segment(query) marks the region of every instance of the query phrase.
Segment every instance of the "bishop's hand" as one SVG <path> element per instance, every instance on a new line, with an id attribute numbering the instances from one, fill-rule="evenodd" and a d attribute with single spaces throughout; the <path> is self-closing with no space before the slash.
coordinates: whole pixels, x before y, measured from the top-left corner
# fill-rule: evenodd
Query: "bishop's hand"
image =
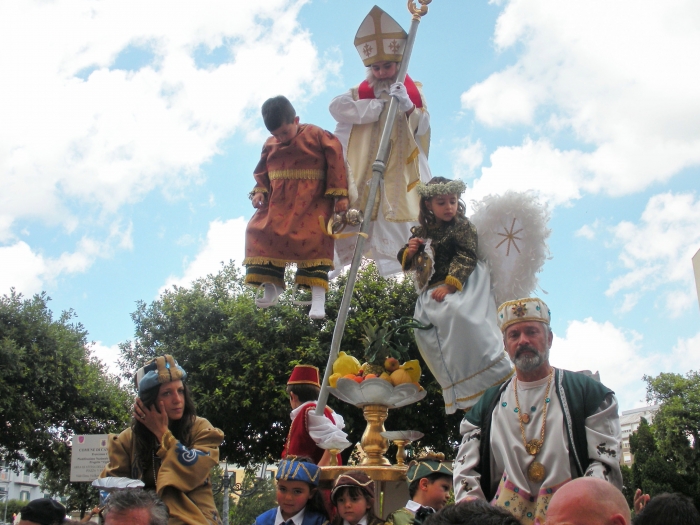
<path id="1" fill-rule="evenodd" d="M 410 99 L 404 84 L 400 82 L 396 82 L 390 86 L 390 93 L 397 101 L 399 105 L 399 110 L 405 113 L 408 113 L 413 110 L 414 106 L 413 102 Z"/>

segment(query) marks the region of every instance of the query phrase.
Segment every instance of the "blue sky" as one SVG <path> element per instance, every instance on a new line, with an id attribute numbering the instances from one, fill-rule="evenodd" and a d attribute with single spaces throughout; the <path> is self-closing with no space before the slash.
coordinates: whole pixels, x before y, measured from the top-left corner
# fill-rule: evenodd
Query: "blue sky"
<path id="1" fill-rule="evenodd" d="M 252 172 L 265 136 L 258 108 L 267 97 L 283 93 L 292 100 L 302 120 L 333 130 L 334 122 L 326 109 L 331 99 L 363 79 L 364 69 L 352 43 L 355 32 L 374 1 L 290 0 L 167 2 L 59 0 L 52 2 L 17 1 L 0 4 L 0 67 L 4 73 L 0 134 L 0 294 L 13 287 L 26 294 L 48 291 L 55 312 L 72 307 L 89 332 L 97 355 L 113 363 L 117 344 L 134 336 L 130 314 L 138 300 L 152 301 L 162 289 L 218 270 L 221 261 L 243 257 L 243 232 L 253 210 L 246 195 L 253 186 Z M 700 247 L 700 61 L 700 5 L 693 1 L 548 2 L 543 0 L 458 1 L 434 0 L 420 26 L 409 74 L 423 83 L 432 122 L 431 167 L 433 174 L 464 178 L 469 184 L 466 202 L 510 189 L 536 191 L 552 211 L 549 259 L 540 277 L 541 295 L 554 313 L 552 363 L 568 368 L 600 370 L 603 381 L 618 392 L 623 409 L 639 405 L 644 396 L 643 374 L 700 369 L 700 315 L 690 259 Z M 403 0 L 389 0 L 378 4 L 408 29 L 411 20 Z"/>

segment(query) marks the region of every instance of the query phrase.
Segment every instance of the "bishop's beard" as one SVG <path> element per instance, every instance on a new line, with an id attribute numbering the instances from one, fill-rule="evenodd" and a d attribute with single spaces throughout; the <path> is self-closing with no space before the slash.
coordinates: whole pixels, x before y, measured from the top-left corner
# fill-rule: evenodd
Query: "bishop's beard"
<path id="1" fill-rule="evenodd" d="M 388 92 L 391 85 L 396 82 L 396 80 L 398 73 L 391 78 L 387 79 L 378 79 L 374 77 L 371 67 L 368 67 L 367 70 L 366 79 L 370 87 L 374 89 L 376 93 L 383 90 Z"/>

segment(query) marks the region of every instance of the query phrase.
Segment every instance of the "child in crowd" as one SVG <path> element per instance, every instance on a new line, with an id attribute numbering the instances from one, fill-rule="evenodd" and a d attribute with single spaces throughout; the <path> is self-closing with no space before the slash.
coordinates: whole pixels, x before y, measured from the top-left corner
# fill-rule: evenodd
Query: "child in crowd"
<path id="1" fill-rule="evenodd" d="M 410 463 L 407 473 L 407 480 L 409 484 L 409 494 L 410 498 L 405 507 L 394 512 L 387 518 L 387 524 L 396 525 L 422 525 L 424 519 L 429 515 L 442 509 L 448 501 L 452 487 L 453 472 L 449 462 L 444 462 L 444 454 L 429 454 Z"/>
<path id="2" fill-rule="evenodd" d="M 328 523 L 328 517 L 321 497 L 317 489 L 321 473 L 319 468 L 306 457 L 289 457 L 279 462 L 276 478 L 277 482 L 276 497 L 279 506 L 265 512 L 256 518 L 255 525 L 292 525 L 288 520 L 292 520 L 293 525 L 324 525 Z"/>
<path id="3" fill-rule="evenodd" d="M 415 330 L 416 342 L 425 361 L 442 388 L 447 413 L 453 413 L 456 408 L 467 409 L 473 406 L 486 389 L 502 382 L 513 374 L 512 365 L 504 351 L 501 333 L 498 327 L 495 301 L 491 292 L 489 269 L 483 261 L 477 259 L 477 230 L 465 215 L 465 206 L 460 197 L 467 187 L 463 181 L 436 177 L 425 184 L 419 184 L 417 188 L 420 196 L 420 226 L 412 228 L 412 237 L 398 253 L 398 259 L 405 271 L 416 271 L 414 279 L 419 294 L 413 318 L 423 324 L 435 326 L 428 330 Z"/>
<path id="4" fill-rule="evenodd" d="M 324 410 L 324 415 L 320 416 L 315 415 L 316 403 L 320 390 L 319 368 L 311 365 L 296 365 L 291 374 L 287 384 L 287 391 L 292 409 L 290 416 L 292 421 L 283 452 L 281 457 L 294 456 L 309 456 L 313 462 L 320 466 L 330 465 L 330 452 L 320 447 L 323 442 L 347 443 L 347 434 L 342 431 L 344 427 L 343 417 L 326 406 Z M 340 453 L 337 457 L 338 465 L 342 465 Z"/>
<path id="5" fill-rule="evenodd" d="M 359 470 L 351 470 L 339 476 L 334 483 L 331 495 L 331 501 L 337 512 L 332 525 L 382 525 L 383 521 L 374 514 L 374 502 L 375 486 L 373 481 L 363 472 Z"/>
<path id="6" fill-rule="evenodd" d="M 333 267 L 334 240 L 319 226 L 319 218 L 326 225 L 334 212 L 346 211 L 348 206 L 346 169 L 341 144 L 332 133 L 310 124 L 301 124 L 291 103 L 283 95 L 266 100 L 262 107 L 262 114 L 265 125 L 272 135 L 264 144 L 260 160 L 254 172 L 256 184 L 250 195 L 255 212 L 247 227 L 244 265 L 246 269 L 245 283 L 264 287 L 263 297 L 255 301 L 258 306 L 264 308 L 275 305 L 284 286 L 284 271 L 287 263 L 295 263 L 297 267 L 295 284 L 312 289 L 312 303 L 309 316 L 315 320 L 325 317 L 325 294 L 328 288 L 328 273 Z"/>

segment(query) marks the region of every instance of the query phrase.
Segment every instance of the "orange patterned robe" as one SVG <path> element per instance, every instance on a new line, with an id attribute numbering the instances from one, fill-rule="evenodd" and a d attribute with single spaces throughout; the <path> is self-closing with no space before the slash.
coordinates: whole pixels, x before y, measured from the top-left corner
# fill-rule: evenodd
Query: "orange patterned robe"
<path id="1" fill-rule="evenodd" d="M 300 124 L 298 134 L 288 143 L 279 143 L 273 136 L 268 139 L 263 148 L 260 161 L 255 169 L 254 176 L 257 183 L 252 193 L 266 193 L 265 205 L 257 210 L 246 228 L 246 256 L 243 262 L 245 266 L 271 264 L 278 267 L 284 267 L 286 263 L 296 263 L 298 268 L 308 268 L 318 266 L 332 266 L 334 242 L 320 227 L 319 216 L 326 224 L 333 214 L 334 202 L 333 198 L 347 196 L 347 177 L 341 144 L 332 133 L 310 124 Z M 255 282 L 254 278 L 246 278 L 246 282 Z"/>

